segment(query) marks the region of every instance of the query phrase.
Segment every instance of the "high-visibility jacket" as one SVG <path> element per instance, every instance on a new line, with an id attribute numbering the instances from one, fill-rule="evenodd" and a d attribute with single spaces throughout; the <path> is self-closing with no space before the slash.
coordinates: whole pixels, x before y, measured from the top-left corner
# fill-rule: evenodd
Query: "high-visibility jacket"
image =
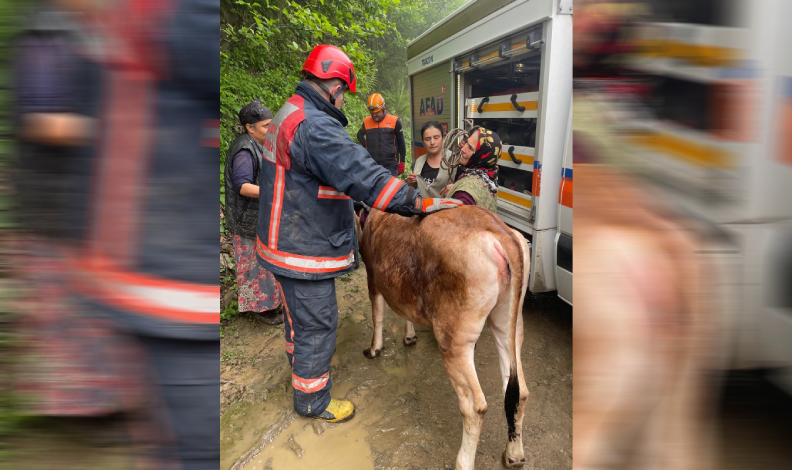
<path id="1" fill-rule="evenodd" d="M 358 142 L 368 150 L 369 154 L 374 161 L 380 165 L 387 168 L 395 167 L 400 163 L 405 163 L 406 148 L 401 121 L 397 116 L 390 114 L 386 114 L 382 121 L 378 123 L 370 116 L 365 117 L 363 124 L 357 134 Z"/>
<path id="2" fill-rule="evenodd" d="M 257 251 L 260 264 L 268 271 L 291 278 L 318 280 L 335 277 L 357 268 L 357 242 L 354 224 L 353 200 L 365 202 L 374 208 L 409 216 L 415 213 L 413 208 L 420 193 L 392 176 L 389 171 L 376 164 L 363 148 L 353 142 L 343 128 L 348 122 L 343 112 L 333 106 L 305 81 L 296 87 L 296 93 L 280 109 L 269 126 L 263 153 L 257 234 Z"/>

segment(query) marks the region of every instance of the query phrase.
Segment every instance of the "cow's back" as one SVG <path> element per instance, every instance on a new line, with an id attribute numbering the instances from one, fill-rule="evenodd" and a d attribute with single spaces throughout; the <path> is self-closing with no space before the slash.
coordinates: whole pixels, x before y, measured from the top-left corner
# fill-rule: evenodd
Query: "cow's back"
<path id="1" fill-rule="evenodd" d="M 518 260 L 519 254 L 512 231 L 496 216 L 485 209 L 474 206 L 464 206 L 456 209 L 443 211 L 429 216 L 408 218 L 376 211 L 370 214 L 365 224 L 361 242 L 361 255 L 366 266 L 370 290 L 376 288 L 395 311 L 414 323 L 430 326 L 443 313 L 463 310 L 471 304 L 492 302 L 490 292 L 498 292 L 499 283 L 498 270 L 488 246 L 498 239 L 511 260 Z"/>

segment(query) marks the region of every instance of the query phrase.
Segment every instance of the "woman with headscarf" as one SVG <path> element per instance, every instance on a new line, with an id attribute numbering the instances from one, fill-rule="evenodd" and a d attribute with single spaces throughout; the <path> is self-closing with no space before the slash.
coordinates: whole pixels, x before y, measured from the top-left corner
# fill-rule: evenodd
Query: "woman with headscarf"
<path id="1" fill-rule="evenodd" d="M 225 220 L 227 229 L 233 234 L 233 243 L 238 289 L 238 312 L 251 312 L 269 324 L 279 324 L 283 322 L 282 315 L 273 310 L 281 304 L 281 298 L 273 274 L 260 268 L 256 258 L 256 230 L 258 215 L 259 181 L 264 141 L 274 114 L 258 100 L 254 100 L 240 110 L 239 117 L 244 133 L 240 134 L 230 146 L 226 154 L 225 173 Z"/>
<path id="2" fill-rule="evenodd" d="M 479 205 L 495 213 L 497 212 L 498 176 L 498 161 L 502 150 L 500 138 L 496 133 L 478 126 L 470 130 L 467 135 L 460 143 L 460 158 L 454 183 L 447 186 L 440 192 L 443 197 L 458 199 L 466 205 Z"/>

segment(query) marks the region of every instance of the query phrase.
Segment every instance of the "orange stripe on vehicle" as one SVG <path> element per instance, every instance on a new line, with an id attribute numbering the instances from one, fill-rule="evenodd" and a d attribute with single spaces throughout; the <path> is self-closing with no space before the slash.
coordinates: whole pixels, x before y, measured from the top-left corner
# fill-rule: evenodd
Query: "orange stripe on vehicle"
<path id="1" fill-rule="evenodd" d="M 540 196 L 541 184 L 541 168 L 537 168 L 535 161 L 535 166 L 533 170 L 532 189 L 531 191 L 534 196 Z"/>
<path id="2" fill-rule="evenodd" d="M 482 113 L 490 112 L 517 111 L 511 102 L 506 103 L 497 103 L 491 104 L 487 103 L 482 106 Z M 538 101 L 523 101 L 518 103 L 518 105 L 525 107 L 525 110 L 538 110 Z M 469 113 L 478 113 L 479 105 L 469 105 Z"/>
<path id="3" fill-rule="evenodd" d="M 499 191 L 498 194 L 499 198 L 513 203 L 530 209 L 532 205 L 532 201 L 530 196 L 520 197 L 504 191 Z"/>
<path id="4" fill-rule="evenodd" d="M 719 148 L 667 133 L 657 132 L 649 133 L 636 133 L 631 137 L 635 143 L 661 152 L 665 155 L 680 160 L 687 161 L 694 164 L 705 167 L 730 169 L 735 166 L 734 157 L 731 153 L 724 151 Z"/>
<path id="5" fill-rule="evenodd" d="M 792 165 L 792 100 L 789 98 L 784 98 L 784 102 L 782 105 L 780 126 L 779 127 L 779 143 L 778 160 L 783 163 L 790 165 Z"/>
<path id="6" fill-rule="evenodd" d="M 741 55 L 739 49 L 716 46 L 692 44 L 675 41 L 659 39 L 645 39 L 641 40 L 634 40 L 632 44 L 638 54 L 657 57 L 663 57 L 674 58 L 685 61 L 692 64 L 711 67 L 718 66 L 724 67 L 733 66 L 740 59 Z"/>
<path id="7" fill-rule="evenodd" d="M 269 246 L 273 249 L 277 249 L 279 225 L 282 207 L 285 182 L 285 168 L 279 165 L 276 165 L 276 178 L 274 188 L 273 201 L 271 209 L 271 217 L 269 229 Z"/>
<path id="8" fill-rule="evenodd" d="M 573 209 L 573 179 L 569 178 L 563 178 L 559 190 L 559 204 Z"/>

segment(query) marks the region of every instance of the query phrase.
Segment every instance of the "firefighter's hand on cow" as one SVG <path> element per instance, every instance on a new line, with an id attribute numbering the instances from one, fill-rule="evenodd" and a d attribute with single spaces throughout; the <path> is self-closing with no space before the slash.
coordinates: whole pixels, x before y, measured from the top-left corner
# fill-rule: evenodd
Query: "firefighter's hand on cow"
<path id="1" fill-rule="evenodd" d="M 463 205 L 462 201 L 454 199 L 438 198 L 427 198 L 425 199 L 419 196 L 416 200 L 416 204 L 415 208 L 418 214 L 423 215 L 428 215 L 443 210 L 456 208 Z"/>

